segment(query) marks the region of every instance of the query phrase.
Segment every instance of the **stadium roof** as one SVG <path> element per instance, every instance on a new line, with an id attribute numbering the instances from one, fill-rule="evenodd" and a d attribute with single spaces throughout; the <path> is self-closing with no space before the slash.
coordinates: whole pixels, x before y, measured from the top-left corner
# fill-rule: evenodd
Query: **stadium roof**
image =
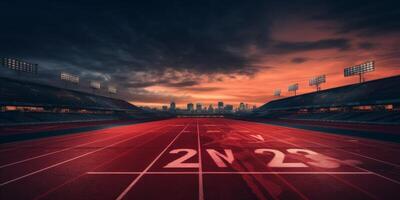
<path id="1" fill-rule="evenodd" d="M 82 92 L 60 88 L 52 86 L 16 80 L 5 78 L 0 78 L 0 105 L 29 106 L 54 107 L 62 108 L 81 109 L 108 110 L 140 110 L 139 108 L 123 100 L 106 97 Z"/>
<path id="2" fill-rule="evenodd" d="M 257 111 L 278 110 L 287 110 L 298 109 L 313 108 L 336 107 L 364 105 L 375 105 L 396 103 L 400 103 L 400 76 L 392 76 L 394 77 L 385 78 L 366 82 L 358 84 L 354 84 L 325 90 L 281 99 L 268 102 L 259 108 Z"/>

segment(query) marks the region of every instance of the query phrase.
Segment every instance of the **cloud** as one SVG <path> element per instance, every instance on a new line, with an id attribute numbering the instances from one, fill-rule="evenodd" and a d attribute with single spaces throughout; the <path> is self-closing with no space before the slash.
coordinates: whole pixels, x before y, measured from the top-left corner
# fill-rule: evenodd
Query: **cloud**
<path id="1" fill-rule="evenodd" d="M 298 64 L 306 62 L 310 59 L 309 58 L 303 57 L 294 57 L 296 58 L 292 58 L 291 62 L 294 63 Z"/>
<path id="2" fill-rule="evenodd" d="M 332 21 L 337 22 L 339 28 L 336 32 L 341 33 L 346 33 L 355 32 L 361 35 L 367 36 L 370 35 L 377 35 L 390 33 L 394 33 L 400 31 L 400 26 L 399 22 L 400 16 L 399 2 L 391 0 L 382 0 L 378 1 L 372 0 L 357 0 L 353 1 L 339 0 L 335 1 L 327 1 L 322 12 L 313 16 L 314 20 Z"/>
<path id="3" fill-rule="evenodd" d="M 362 42 L 358 43 L 358 48 L 366 50 L 369 50 L 375 48 L 375 44 L 368 42 Z"/>
<path id="4" fill-rule="evenodd" d="M 203 92 L 208 92 L 222 90 L 222 88 L 218 87 L 188 87 L 190 88 L 185 88 L 186 91 Z"/>
<path id="5" fill-rule="evenodd" d="M 315 50 L 336 49 L 341 51 L 349 49 L 351 45 L 350 44 L 350 40 L 342 38 L 339 38 L 335 39 L 326 39 L 315 41 L 308 41 L 294 42 L 280 41 L 275 43 L 272 48 L 272 52 L 278 54 L 283 54 L 299 52 Z"/>
<path id="6" fill-rule="evenodd" d="M 125 98 L 130 99 L 140 99 L 144 101 L 163 101 L 170 98 L 187 99 L 188 96 L 181 97 L 150 91 L 150 87 L 158 86 L 169 89 L 183 90 L 194 93 L 217 91 L 223 93 L 222 88 L 205 87 L 206 83 L 222 83 L 230 79 L 245 80 L 252 79 L 261 72 L 272 71 L 284 65 L 277 63 L 266 63 L 276 56 L 276 60 L 289 59 L 293 63 L 307 62 L 311 55 L 285 55 L 320 50 L 336 50 L 344 52 L 354 44 L 357 48 L 367 50 L 375 47 L 375 43 L 361 42 L 344 33 L 383 34 L 399 30 L 399 16 L 398 7 L 386 0 L 380 1 L 302 1 L 281 2 L 275 1 L 229 1 L 225 0 L 185 1 L 174 0 L 164 1 L 143 1 L 108 2 L 100 0 L 95 3 L 76 2 L 62 0 L 53 2 L 30 1 L 21 2 L 15 1 L 0 1 L 0 7 L 4 9 L 0 13 L 1 34 L 0 41 L 0 56 L 20 58 L 40 64 L 40 73 L 58 78 L 58 72 L 64 71 L 80 75 L 83 80 L 96 79 L 117 86 L 121 92 L 126 90 Z M 321 21 L 332 29 L 320 31 L 334 33 L 311 40 L 292 36 L 287 41 L 272 38 L 271 32 L 278 27 L 272 24 L 279 18 L 281 22 L 291 18 Z M 275 67 L 259 66 L 263 64 Z"/>
<path id="7" fill-rule="evenodd" d="M 196 2 L 185 3 L 178 1 L 158 2 L 156 7 L 153 3 L 113 3 L 99 2 L 93 5 L 80 4 L 60 1 L 51 3 L 27 3 L 22 7 L 17 3 L 9 3 L 3 7 L 11 8 L 1 12 L 2 34 L 0 41 L 3 47 L 1 53 L 6 55 L 55 61 L 88 70 L 94 70 L 104 73 L 111 73 L 118 69 L 122 73 L 130 71 L 164 70 L 169 67 L 178 70 L 188 70 L 201 73 L 232 73 L 251 74 L 257 72 L 251 64 L 251 58 L 247 58 L 229 51 L 228 47 L 243 49 L 250 43 L 256 43 L 263 44 L 268 38 L 268 26 L 261 26 L 265 21 L 256 20 L 260 17 L 267 18 L 261 11 L 265 6 L 242 3 L 209 2 L 205 3 Z M 21 15 L 15 15 L 13 7 L 18 9 Z"/>

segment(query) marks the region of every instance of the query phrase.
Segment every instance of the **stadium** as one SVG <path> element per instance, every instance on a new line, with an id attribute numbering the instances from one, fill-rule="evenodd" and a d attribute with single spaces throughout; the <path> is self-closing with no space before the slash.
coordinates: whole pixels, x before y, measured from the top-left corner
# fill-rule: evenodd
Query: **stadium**
<path id="1" fill-rule="evenodd" d="M 400 25 L 400 8 L 394 1 L 344 1 L 330 0 L 306 2 L 302 1 L 167 1 L 107 1 L 77 2 L 60 0 L 56 1 L 0 1 L 0 28 L 0 200 L 245 200 L 400 200 Z"/>
<path id="2" fill-rule="evenodd" d="M 147 192 L 148 187 L 164 193 L 169 198 L 196 199 L 224 199 L 283 198 L 295 199 L 308 197 L 330 199 L 335 192 L 335 198 L 393 198 L 396 194 L 395 189 L 399 184 L 397 173 L 399 165 L 394 155 L 386 152 L 395 152 L 398 147 L 400 123 L 399 75 L 324 90 L 287 97 L 280 97 L 265 104 L 252 112 L 222 113 L 186 113 L 145 110 L 114 96 L 103 95 L 95 90 L 85 91 L 74 88 L 62 87 L 16 78 L 0 77 L 0 124 L 2 157 L 0 166 L 2 173 L 0 187 L 5 188 L 0 195 L 8 199 L 29 199 L 34 198 L 57 199 L 61 198 L 76 199 L 160 199 L 159 193 Z M 275 194 L 268 185 L 271 179 L 283 191 Z M 307 190 L 322 184 L 325 188 L 323 192 L 315 193 Z M 33 186 L 24 193 L 17 192 L 20 187 Z M 78 77 L 68 76 L 68 81 L 83 81 Z M 261 192 L 252 184 L 265 184 Z M 162 183 L 169 181 L 178 182 L 171 187 Z M 296 84 L 288 88 L 296 90 L 300 87 Z M 61 75 L 61 81 L 65 81 L 66 74 Z M 372 184 L 376 190 L 368 192 Z M 44 184 L 39 183 L 44 179 L 49 180 Z M 141 160 L 141 162 L 132 162 L 128 160 Z M 222 183 L 224 188 L 216 187 Z M 334 187 L 326 186 L 327 182 Z M 325 83 L 325 75 L 321 81 Z"/>

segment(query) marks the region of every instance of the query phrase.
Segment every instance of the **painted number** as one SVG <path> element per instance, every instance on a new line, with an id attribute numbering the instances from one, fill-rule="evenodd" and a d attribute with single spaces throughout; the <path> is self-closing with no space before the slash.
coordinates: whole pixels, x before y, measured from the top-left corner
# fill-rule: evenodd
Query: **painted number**
<path id="1" fill-rule="evenodd" d="M 171 162 L 164 166 L 164 168 L 197 168 L 199 167 L 199 163 L 183 163 L 186 161 L 191 158 L 197 154 L 197 151 L 192 149 L 176 149 L 172 150 L 168 153 L 175 154 L 182 152 L 186 152 L 184 155 L 177 159 Z"/>
<path id="2" fill-rule="evenodd" d="M 341 166 L 340 161 L 334 158 L 306 149 L 286 149 L 289 154 L 299 155 L 303 156 L 308 159 L 305 163 L 297 162 L 285 162 L 285 154 L 279 150 L 262 148 L 263 149 L 256 149 L 254 154 L 273 154 L 272 160 L 268 162 L 267 167 L 293 168 L 300 168 L 309 167 L 305 164 L 316 167 L 325 168 L 337 168 Z M 199 163 L 191 163 L 187 161 L 197 155 L 197 151 L 193 149 L 175 149 L 168 152 L 171 154 L 178 154 L 183 152 L 183 155 L 171 162 L 164 166 L 164 168 L 199 168 Z M 207 152 L 217 166 L 221 168 L 226 168 L 227 164 L 231 164 L 235 161 L 234 155 L 231 149 L 224 149 L 224 152 L 220 152 L 214 149 L 206 149 Z"/>
<path id="3" fill-rule="evenodd" d="M 335 159 L 313 151 L 305 149 L 288 149 L 287 152 L 294 154 L 303 155 L 307 158 L 313 161 L 308 161 L 307 164 L 317 167 L 326 168 L 336 168 L 340 167 L 340 163 Z"/>
<path id="4" fill-rule="evenodd" d="M 206 149 L 206 150 L 215 163 L 218 167 L 223 168 L 227 167 L 227 166 L 222 159 L 224 159 L 227 163 L 232 164 L 234 160 L 234 156 L 231 149 L 224 149 L 224 153 L 226 154 L 223 154 L 213 149 Z"/>
<path id="5" fill-rule="evenodd" d="M 275 155 L 273 156 L 272 160 L 266 165 L 269 167 L 275 167 L 288 168 L 307 167 L 309 167 L 308 166 L 302 163 L 284 163 L 285 154 L 280 151 L 272 149 L 256 149 L 255 152 L 257 154 L 271 153 Z"/>

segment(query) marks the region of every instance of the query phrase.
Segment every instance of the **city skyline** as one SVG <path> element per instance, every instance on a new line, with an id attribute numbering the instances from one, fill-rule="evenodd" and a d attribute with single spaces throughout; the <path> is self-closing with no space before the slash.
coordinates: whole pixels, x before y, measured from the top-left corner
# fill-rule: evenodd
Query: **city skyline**
<path id="1" fill-rule="evenodd" d="M 253 110 L 258 107 L 255 105 L 251 105 L 245 102 L 241 102 L 238 104 L 231 104 L 221 101 L 214 103 L 209 103 L 209 104 L 198 102 L 190 102 L 178 104 L 176 102 L 172 101 L 172 102 L 162 104 L 162 105 L 158 107 L 143 106 L 141 107 L 154 108 L 160 110 L 168 111 L 175 110 L 182 110 L 191 111 L 190 107 L 192 107 L 193 111 L 196 111 L 196 107 L 197 105 L 201 105 L 201 109 L 204 110 L 209 108 L 210 105 L 215 111 L 216 111 L 220 109 L 224 109 L 227 105 L 228 107 L 232 106 L 233 111 L 238 110 L 239 110 L 241 104 L 245 105 L 246 110 Z M 222 103 L 222 107 L 219 106 L 220 103 Z M 172 104 L 174 105 L 174 109 L 172 109 Z"/>

